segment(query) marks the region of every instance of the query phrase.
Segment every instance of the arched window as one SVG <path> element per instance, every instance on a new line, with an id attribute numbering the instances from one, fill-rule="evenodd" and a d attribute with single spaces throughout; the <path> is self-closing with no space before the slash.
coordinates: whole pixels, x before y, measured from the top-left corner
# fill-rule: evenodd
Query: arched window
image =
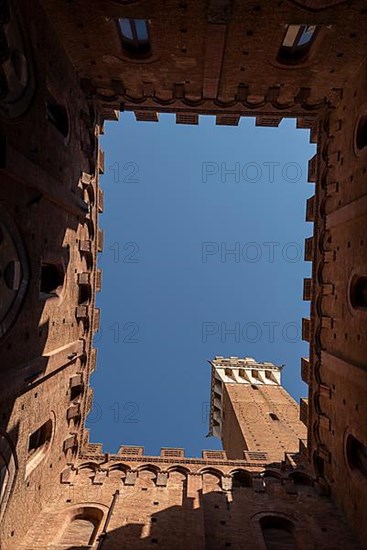
<path id="1" fill-rule="evenodd" d="M 317 27 L 314 25 L 288 25 L 283 41 L 278 54 L 278 62 L 285 64 L 297 64 L 305 61 L 309 54 L 312 44 L 313 43 L 317 33 Z"/>
<path id="2" fill-rule="evenodd" d="M 292 479 L 295 485 L 312 487 L 314 484 L 313 480 L 307 475 L 300 472 L 295 472 L 288 477 Z"/>
<path id="3" fill-rule="evenodd" d="M 293 534 L 294 528 L 293 523 L 284 518 L 275 516 L 266 516 L 261 519 L 260 523 L 266 547 L 267 550 L 296 550 L 296 542 Z"/>
<path id="4" fill-rule="evenodd" d="M 350 301 L 353 308 L 363 310 L 367 310 L 367 276 L 355 276 L 352 280 L 350 287 Z"/>
<path id="5" fill-rule="evenodd" d="M 346 450 L 348 463 L 351 469 L 356 470 L 363 474 L 367 479 L 367 446 L 363 445 L 360 441 L 350 434 L 348 437 Z"/>
<path id="6" fill-rule="evenodd" d="M 144 471 L 139 471 L 139 472 L 136 484 L 136 488 L 143 489 L 147 489 L 155 487 L 156 483 L 157 475 L 156 473 L 149 470 L 142 470 Z"/>
<path id="7" fill-rule="evenodd" d="M 41 426 L 34 432 L 29 436 L 28 445 L 28 461 L 26 467 L 26 477 L 31 473 L 38 464 L 42 461 L 46 454 L 51 442 L 53 424 L 51 418 Z"/>
<path id="8" fill-rule="evenodd" d="M 149 32 L 149 22 L 144 19 L 132 19 L 122 18 L 118 20 L 124 48 L 129 53 L 135 56 L 142 57 L 146 57 L 150 55 L 151 51 Z"/>
<path id="9" fill-rule="evenodd" d="M 242 470 L 238 470 L 238 471 L 233 473 L 232 478 L 232 488 L 236 488 L 251 487 L 252 485 L 252 478 L 250 474 L 249 473 Z"/>
<path id="10" fill-rule="evenodd" d="M 41 267 L 40 286 L 40 292 L 47 295 L 52 296 L 57 296 L 61 289 L 64 283 L 64 273 L 62 267 L 59 265 L 48 263 L 42 263 Z"/>
<path id="11" fill-rule="evenodd" d="M 103 513 L 100 509 L 91 507 L 84 507 L 75 511 L 66 526 L 62 534 L 61 538 L 58 542 L 58 546 L 62 546 L 64 548 L 89 548 L 95 541 L 97 532 L 103 516 Z"/>
<path id="12" fill-rule="evenodd" d="M 204 472 L 202 476 L 202 486 L 203 494 L 222 491 L 221 490 L 221 477 L 217 474 L 216 473 Z"/>

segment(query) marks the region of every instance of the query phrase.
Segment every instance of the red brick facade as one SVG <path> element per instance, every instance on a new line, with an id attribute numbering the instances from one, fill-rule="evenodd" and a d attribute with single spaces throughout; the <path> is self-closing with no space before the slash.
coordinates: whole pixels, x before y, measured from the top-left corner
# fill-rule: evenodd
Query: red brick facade
<path id="1" fill-rule="evenodd" d="M 367 169 L 366 10 L 364 1 L 282 1 L 275 6 L 265 2 L 146 0 L 117 1 L 5 0 L 0 3 L 0 249 L 1 253 L 0 294 L 1 419 L 0 432 L 0 544 L 3 549 L 66 548 L 143 548 L 155 544 L 162 548 L 276 548 L 359 548 L 357 540 L 366 540 L 367 436 L 366 375 L 367 325 L 366 173 Z M 317 153 L 309 164 L 309 180 L 315 184 L 315 194 L 306 204 L 306 220 L 313 222 L 313 234 L 305 243 L 305 259 L 312 262 L 312 278 L 305 281 L 304 298 L 310 301 L 310 318 L 303 320 L 303 336 L 310 344 L 309 358 L 302 358 L 302 377 L 309 387 L 308 399 L 301 400 L 300 415 L 307 427 L 307 442 L 298 420 L 281 415 L 282 406 L 296 407 L 281 386 L 256 389 L 224 382 L 220 404 L 223 443 L 227 453 L 206 453 L 202 459 L 185 458 L 181 450 L 165 450 L 160 457 L 145 457 L 139 448 L 123 448 L 118 455 L 105 456 L 100 445 L 90 443 L 84 423 L 93 399 L 88 380 L 97 360 L 91 341 L 100 319 L 94 296 L 102 284 L 96 258 L 103 244 L 97 216 L 103 210 L 103 196 L 98 180 L 105 167 L 97 144 L 105 120 L 117 120 L 120 110 L 134 111 L 138 120 L 158 121 L 160 112 L 176 113 L 178 123 L 198 123 L 200 114 L 215 114 L 217 124 L 236 125 L 243 116 L 255 116 L 258 125 L 277 126 L 283 117 L 295 117 L 299 128 L 310 128 L 310 139 L 317 144 Z M 259 425 L 252 427 L 243 409 L 256 402 L 259 409 Z M 127 19 L 133 39 L 118 29 L 121 17 Z M 145 29 L 138 35 L 135 20 L 145 21 Z M 263 405 L 267 399 L 276 406 L 274 412 Z"/>

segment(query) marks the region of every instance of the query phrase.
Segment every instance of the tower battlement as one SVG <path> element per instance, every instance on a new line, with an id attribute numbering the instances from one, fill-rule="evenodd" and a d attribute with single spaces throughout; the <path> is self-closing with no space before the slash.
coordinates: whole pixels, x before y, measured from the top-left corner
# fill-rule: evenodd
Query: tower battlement
<path id="1" fill-rule="evenodd" d="M 220 356 L 216 356 L 210 363 L 212 367 L 210 407 L 210 420 L 209 433 L 221 438 L 222 433 L 223 411 L 223 391 L 224 384 L 240 384 L 252 386 L 264 385 L 271 386 L 281 386 L 281 373 L 283 366 L 278 366 L 270 362 L 257 362 L 253 357 L 247 357 L 241 358 L 234 356 L 227 358 Z"/>
<path id="2" fill-rule="evenodd" d="M 233 356 L 228 358 L 217 356 L 210 363 L 212 368 L 210 408 L 210 418 L 209 433 L 220 438 L 229 458 L 233 459 L 242 457 L 244 451 L 256 451 L 260 449 L 269 449 L 269 460 L 279 461 L 285 452 L 295 452 L 298 448 L 300 439 L 305 438 L 305 430 L 299 418 L 299 407 L 290 395 L 286 392 L 281 383 L 281 372 L 283 367 L 270 362 L 259 362 L 251 357 L 238 358 Z"/>

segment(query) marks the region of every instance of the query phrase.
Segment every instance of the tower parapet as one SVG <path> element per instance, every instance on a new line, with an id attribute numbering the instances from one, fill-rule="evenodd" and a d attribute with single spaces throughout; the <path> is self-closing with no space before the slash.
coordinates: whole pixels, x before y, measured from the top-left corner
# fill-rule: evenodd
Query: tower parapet
<path id="1" fill-rule="evenodd" d="M 209 433 L 221 438 L 222 434 L 223 408 L 223 384 L 229 384 L 262 385 L 277 386 L 281 386 L 281 373 L 283 366 L 278 366 L 270 362 L 257 362 L 253 357 L 247 357 L 241 358 L 233 356 L 226 358 L 222 356 L 216 356 L 214 360 L 210 362 L 212 369 L 210 411 L 210 424 Z"/>
<path id="2" fill-rule="evenodd" d="M 296 452 L 299 447 L 299 439 L 305 438 L 305 428 L 299 420 L 299 408 L 297 404 L 281 385 L 281 373 L 283 366 L 278 366 L 270 362 L 258 362 L 252 357 L 241 358 L 216 356 L 214 360 L 210 362 L 212 369 L 209 434 L 219 437 L 223 443 L 223 447 L 229 459 L 242 459 L 245 451 L 267 451 L 270 461 L 282 461 L 285 452 Z"/>

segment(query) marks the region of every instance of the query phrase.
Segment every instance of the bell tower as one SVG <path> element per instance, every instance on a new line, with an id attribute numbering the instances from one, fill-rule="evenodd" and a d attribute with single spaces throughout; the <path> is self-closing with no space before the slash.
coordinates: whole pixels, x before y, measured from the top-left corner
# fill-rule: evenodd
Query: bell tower
<path id="1" fill-rule="evenodd" d="M 281 367 L 269 362 L 260 363 L 250 357 L 241 358 L 235 357 L 226 358 L 218 356 L 210 363 L 212 367 L 211 401 L 210 414 L 210 433 L 220 438 L 229 459 L 244 459 L 244 451 L 266 453 L 268 461 L 279 461 L 283 459 L 285 452 L 297 452 L 299 448 L 299 439 L 306 439 L 306 428 L 299 419 L 299 408 L 297 404 L 281 385 Z"/>

